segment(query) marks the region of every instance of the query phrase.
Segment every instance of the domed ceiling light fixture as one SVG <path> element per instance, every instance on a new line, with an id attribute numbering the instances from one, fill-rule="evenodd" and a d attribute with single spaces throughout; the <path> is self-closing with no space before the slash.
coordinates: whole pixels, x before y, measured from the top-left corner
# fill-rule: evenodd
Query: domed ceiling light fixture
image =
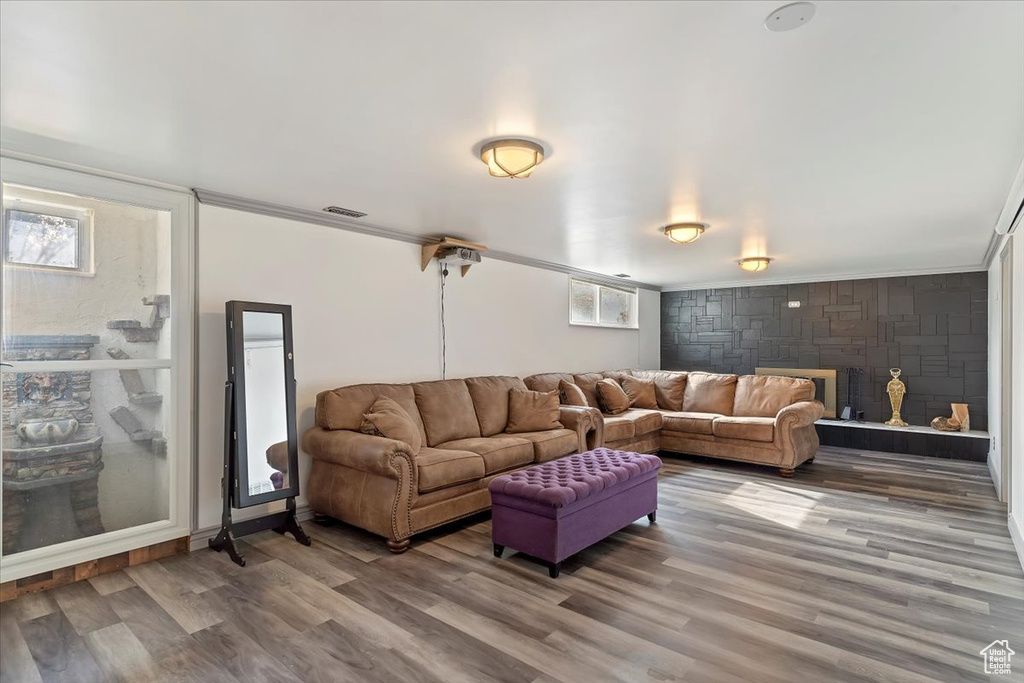
<path id="1" fill-rule="evenodd" d="M 751 257 L 741 259 L 738 263 L 740 268 L 744 271 L 754 273 L 763 271 L 767 269 L 772 259 L 765 257 Z"/>
<path id="2" fill-rule="evenodd" d="M 494 177 L 523 178 L 528 178 L 533 171 L 544 159 L 544 150 L 542 146 L 529 140 L 513 138 L 488 141 L 482 146 L 480 153 L 481 159 L 488 167 L 489 174 Z"/>
<path id="3" fill-rule="evenodd" d="M 686 244 L 694 241 L 704 234 L 709 225 L 705 223 L 689 222 L 672 224 L 665 226 L 662 230 L 667 237 L 673 242 L 681 244 Z"/>

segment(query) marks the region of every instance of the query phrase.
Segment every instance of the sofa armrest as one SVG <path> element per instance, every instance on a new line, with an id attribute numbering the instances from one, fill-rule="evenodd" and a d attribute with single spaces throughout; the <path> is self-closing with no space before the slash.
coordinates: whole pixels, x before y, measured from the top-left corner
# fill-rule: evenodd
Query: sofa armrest
<path id="1" fill-rule="evenodd" d="M 314 458 L 369 473 L 397 480 L 400 476 L 393 458 L 405 458 L 414 478 L 416 471 L 414 466 L 415 457 L 410 446 L 404 442 L 347 430 L 327 430 L 320 427 L 314 427 L 305 433 L 303 439 L 303 448 Z"/>
<path id="2" fill-rule="evenodd" d="M 795 428 L 812 425 L 824 415 L 824 407 L 821 402 L 814 400 L 796 402 L 779 411 L 776 417 L 776 425 L 780 427 Z"/>
<path id="3" fill-rule="evenodd" d="M 576 432 L 579 440 L 579 452 L 601 447 L 604 445 L 603 432 L 603 419 L 599 410 L 589 407 L 560 405 L 559 410 L 559 420 L 564 427 Z"/>

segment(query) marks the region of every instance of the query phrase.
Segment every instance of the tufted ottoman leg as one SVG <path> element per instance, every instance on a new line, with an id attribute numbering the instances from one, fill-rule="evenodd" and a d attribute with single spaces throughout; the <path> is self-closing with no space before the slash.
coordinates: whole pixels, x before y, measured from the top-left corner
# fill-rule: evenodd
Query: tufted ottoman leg
<path id="1" fill-rule="evenodd" d="M 493 552 L 495 557 L 501 558 L 504 550 L 505 546 L 500 544 L 494 543 L 493 546 Z"/>
<path id="2" fill-rule="evenodd" d="M 652 524 L 656 522 L 657 515 L 656 511 L 655 511 L 648 514 L 647 517 L 650 523 Z"/>
<path id="3" fill-rule="evenodd" d="M 558 577 L 560 573 L 561 561 L 556 563 L 548 563 L 549 574 L 550 578 L 554 579 Z"/>

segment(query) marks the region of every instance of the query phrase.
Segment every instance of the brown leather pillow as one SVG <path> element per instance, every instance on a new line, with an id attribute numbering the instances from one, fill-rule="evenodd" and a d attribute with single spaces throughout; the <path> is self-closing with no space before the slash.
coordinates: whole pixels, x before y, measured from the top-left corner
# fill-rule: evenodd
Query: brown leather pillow
<path id="1" fill-rule="evenodd" d="M 572 382 L 561 380 L 558 385 L 560 397 L 560 401 L 563 405 L 574 406 L 588 407 L 587 399 L 582 389 Z"/>
<path id="2" fill-rule="evenodd" d="M 630 406 L 630 400 L 619 384 L 615 380 L 606 378 L 601 380 L 596 383 L 596 388 L 600 406 L 601 412 L 606 414 L 613 415 L 619 414 L 625 412 Z"/>
<path id="3" fill-rule="evenodd" d="M 509 418 L 505 433 L 516 433 L 540 431 L 544 431 L 562 428 L 559 418 L 559 396 L 557 391 L 543 392 L 515 389 L 509 389 Z"/>
<path id="4" fill-rule="evenodd" d="M 645 409 L 657 409 L 658 407 L 654 380 L 650 379 L 645 379 L 628 376 L 624 376 L 621 381 L 621 385 L 631 404 L 634 407 Z"/>
<path id="5" fill-rule="evenodd" d="M 360 429 L 362 433 L 385 437 L 406 443 L 410 446 L 414 454 L 418 453 L 422 446 L 422 441 L 418 427 L 407 412 L 395 401 L 382 395 L 371 406 L 369 412 L 364 414 Z"/>

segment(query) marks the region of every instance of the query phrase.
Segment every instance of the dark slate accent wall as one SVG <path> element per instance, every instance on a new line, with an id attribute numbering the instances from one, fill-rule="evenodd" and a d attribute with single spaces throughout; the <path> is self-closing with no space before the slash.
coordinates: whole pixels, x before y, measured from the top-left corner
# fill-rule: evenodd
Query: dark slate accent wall
<path id="1" fill-rule="evenodd" d="M 901 415 L 911 424 L 927 426 L 936 415 L 950 415 L 950 402 L 969 403 L 972 429 L 987 430 L 987 273 L 978 272 L 675 292 L 661 293 L 662 368 L 749 374 L 757 367 L 777 367 L 837 369 L 837 401 L 840 411 L 847 397 L 845 367 L 862 367 L 861 406 L 867 421 L 885 421 L 891 414 L 885 388 L 891 367 L 899 367 L 908 389 Z M 790 300 L 800 300 L 801 308 L 788 308 Z"/>

